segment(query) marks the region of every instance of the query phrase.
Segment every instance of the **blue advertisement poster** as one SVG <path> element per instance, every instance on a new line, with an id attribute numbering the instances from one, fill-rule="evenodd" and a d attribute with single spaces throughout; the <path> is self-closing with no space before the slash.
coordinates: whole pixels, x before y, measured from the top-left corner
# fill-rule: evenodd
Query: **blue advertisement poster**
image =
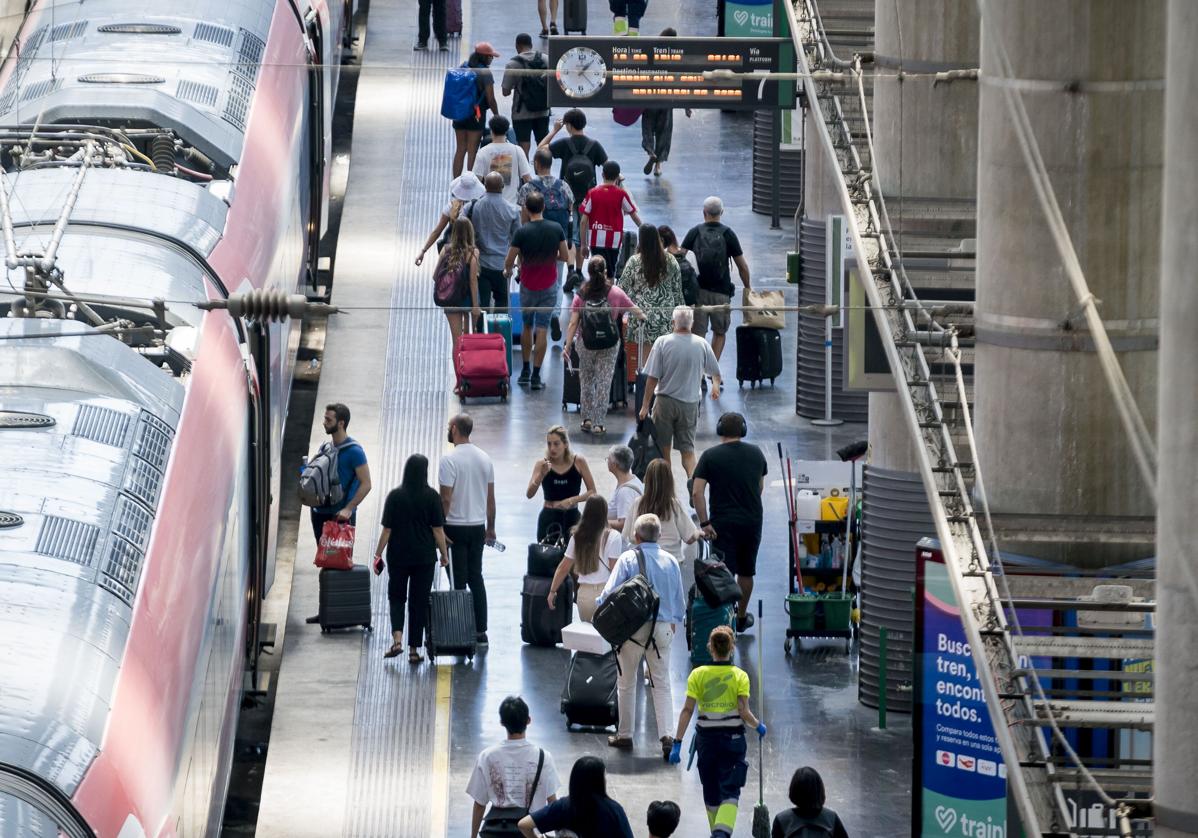
<path id="1" fill-rule="evenodd" d="M 923 544 L 917 549 L 916 636 L 916 705 L 913 729 L 915 743 L 913 835 L 923 838 L 1007 838 L 1006 769 L 992 726 L 970 648 L 960 620 L 960 611 L 940 550 Z M 1047 619 L 1050 615 L 1020 612 L 1020 619 L 1034 625 L 1037 618 Z"/>

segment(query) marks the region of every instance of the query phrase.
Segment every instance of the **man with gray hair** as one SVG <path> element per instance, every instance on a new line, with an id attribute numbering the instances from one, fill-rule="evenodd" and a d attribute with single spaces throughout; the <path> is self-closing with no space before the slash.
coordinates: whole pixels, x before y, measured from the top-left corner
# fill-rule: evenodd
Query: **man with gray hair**
<path id="1" fill-rule="evenodd" d="M 617 486 L 611 496 L 609 507 L 609 526 L 621 534 L 624 528 L 628 511 L 637 498 L 641 496 L 644 488 L 642 482 L 632 471 L 634 456 L 632 450 L 626 445 L 619 444 L 611 446 L 607 455 L 607 468 L 617 481 Z M 625 550 L 629 547 L 629 542 L 624 542 Z"/>
<path id="2" fill-rule="evenodd" d="M 729 268 L 729 260 L 735 262 L 744 290 L 751 288 L 749 267 L 738 239 L 734 231 L 722 223 L 724 208 L 722 200 L 715 195 L 704 200 L 703 209 L 704 221 L 688 231 L 681 245 L 682 257 L 688 251 L 694 253 L 697 262 L 699 290 L 694 328 L 695 335 L 705 338 L 709 323 L 712 333 L 711 345 L 717 359 L 721 356 L 731 319 L 730 305 L 734 291 Z M 706 307 L 716 307 L 713 311 Z"/>
<path id="3" fill-rule="evenodd" d="M 520 227 L 520 211 L 504 198 L 505 185 L 503 176 L 498 172 L 489 172 L 483 179 L 485 194 L 464 210 L 465 217 L 474 225 L 475 243 L 479 251 L 479 305 L 484 309 L 494 306 L 499 309 L 506 309 L 509 303 L 508 278 L 504 271 L 506 258 L 515 236 Z M 482 331 L 482 320 L 475 324 L 475 329 Z"/>
<path id="4" fill-rule="evenodd" d="M 651 402 L 657 442 L 666 461 L 670 462 L 672 448 L 678 448 L 687 477 L 692 475 L 696 460 L 694 448 L 701 392 L 700 385 L 704 375 L 712 377 L 711 399 L 719 399 L 721 379 L 717 356 L 703 338 L 690 332 L 695 313 L 689 306 L 677 306 L 673 314 L 674 332 L 657 338 L 645 363 L 646 384 L 639 416 L 642 421 L 649 415 Z"/>
<path id="5" fill-rule="evenodd" d="M 669 664 L 671 643 L 677 628 L 684 624 L 685 610 L 681 574 L 677 559 L 657 546 L 662 524 L 656 515 L 646 514 L 636 518 L 634 534 L 635 546 L 621 555 L 596 603 L 600 605 L 622 584 L 638 574 L 643 575 L 659 598 L 658 613 L 655 620 L 647 621 L 618 650 L 619 675 L 617 685 L 619 720 L 617 734 L 608 738 L 608 744 L 615 748 L 632 749 L 635 708 L 635 691 L 642 659 L 646 661 L 651 681 L 652 699 L 663 760 L 668 759 L 673 743 L 672 735 L 673 709 Z"/>

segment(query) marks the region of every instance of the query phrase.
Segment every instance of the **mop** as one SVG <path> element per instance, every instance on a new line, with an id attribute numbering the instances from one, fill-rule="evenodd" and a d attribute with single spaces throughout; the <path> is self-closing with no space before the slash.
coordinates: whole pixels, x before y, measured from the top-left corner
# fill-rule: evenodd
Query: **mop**
<path id="1" fill-rule="evenodd" d="M 763 784 L 764 780 L 763 767 L 763 753 L 764 741 L 763 737 L 759 737 L 759 798 L 753 813 L 752 838 L 770 838 L 770 820 L 768 808 L 764 803 Z M 758 633 L 757 643 L 758 659 L 758 700 L 759 720 L 764 722 L 764 690 L 762 656 L 763 645 L 762 640 L 764 636 L 762 623 L 763 607 L 759 598 L 757 627 Z"/>

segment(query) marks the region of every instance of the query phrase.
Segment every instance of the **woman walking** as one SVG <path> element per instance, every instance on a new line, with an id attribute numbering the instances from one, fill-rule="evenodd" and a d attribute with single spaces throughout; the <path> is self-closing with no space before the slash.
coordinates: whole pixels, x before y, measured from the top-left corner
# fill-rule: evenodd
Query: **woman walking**
<path id="1" fill-rule="evenodd" d="M 385 501 L 382 517 L 382 528 L 375 555 L 375 573 L 382 573 L 384 547 L 388 574 L 388 595 L 393 644 L 383 657 L 392 658 L 401 654 L 405 619 L 405 604 L 408 610 L 408 659 L 411 664 L 423 661 L 420 651 L 427 621 L 427 610 L 438 554 L 442 566 L 448 565 L 449 555 L 443 528 L 444 520 L 440 495 L 428 485 L 428 459 L 415 453 L 405 463 L 401 485 L 389 493 Z"/>
<path id="2" fill-rule="evenodd" d="M 573 453 L 570 448 L 568 434 L 564 427 L 556 425 L 548 429 L 546 439 L 547 446 L 545 456 L 535 464 L 526 492 L 527 498 L 532 499 L 540 489 L 543 494 L 543 506 L 538 518 L 537 529 L 537 541 L 543 541 L 555 524 L 564 536 L 581 518 L 577 506 L 595 494 L 595 483 L 587 461 L 582 455 Z"/>
<path id="3" fill-rule="evenodd" d="M 581 430 L 585 433 L 604 434 L 612 380 L 620 348 L 619 321 L 625 311 L 630 311 L 637 320 L 643 320 L 645 315 L 623 290 L 612 285 L 607 275 L 605 259 L 601 256 L 593 256 L 586 262 L 588 277 L 573 299 L 570 318 L 565 337 L 565 347 L 575 346 L 580 360 L 579 367 Z M 570 364 L 569 352 L 563 352 L 563 358 Z"/>
<path id="4" fill-rule="evenodd" d="M 688 590 L 694 579 L 693 561 L 684 560 L 685 545 L 693 544 L 702 537 L 700 530 L 676 496 L 674 478 L 669 463 L 661 459 L 656 459 L 649 464 L 645 474 L 643 494 L 633 501 L 626 515 L 623 536 L 625 541 L 632 544 L 636 521 L 639 515 L 650 514 L 657 515 L 661 522 L 661 532 L 658 539 L 659 548 L 671 554 L 678 560 L 682 575 L 684 592 Z"/>
<path id="5" fill-rule="evenodd" d="M 656 339 L 673 331 L 672 314 L 675 307 L 684 303 L 679 265 L 665 250 L 658 229 L 651 224 L 642 224 L 638 231 L 637 250 L 628 260 L 617 284 L 637 306 L 645 312 L 645 320 L 632 324 L 626 339 L 626 355 L 630 380 L 634 378 L 638 366 L 639 348 L 643 346 L 646 355 Z"/>
<path id="6" fill-rule="evenodd" d="M 485 187 L 473 172 L 465 172 L 450 183 L 450 201 L 440 214 L 437 224 L 429 235 L 415 260 L 417 266 L 421 265 L 426 254 L 436 242 L 439 252 L 445 245 L 448 239 L 438 242 L 444 230 L 460 217 L 469 218 L 468 206 L 485 194 Z"/>
<path id="7" fill-rule="evenodd" d="M 607 795 L 605 763 L 597 757 L 584 755 L 575 762 L 570 775 L 567 796 L 523 817 L 517 825 L 526 838 L 535 838 L 538 833 L 546 833 L 558 830 L 570 830 L 579 838 L 633 838 L 633 833 L 625 811 L 620 804 Z"/>
<path id="8" fill-rule="evenodd" d="M 681 760 L 681 744 L 697 707 L 696 742 L 698 769 L 712 838 L 726 838 L 734 832 L 740 792 L 747 779 L 747 747 L 744 725 L 755 728 L 760 739 L 766 735 L 767 727 L 749 709 L 750 683 L 748 674 L 731 663 L 736 639 L 730 626 L 716 626 L 706 642 L 714 663 L 694 668 L 687 680 L 686 700 L 679 716 L 678 726 L 668 761 L 677 765 Z"/>
<path id="9" fill-rule="evenodd" d="M 648 175 L 652 172 L 655 177 L 660 177 L 662 173 L 661 165 L 668 159 L 672 143 L 673 121 L 673 109 L 669 108 L 644 109 L 641 117 L 642 147 L 648 155 L 648 159 L 643 169 L 643 174 Z M 677 37 L 675 28 L 668 27 L 661 32 L 662 37 Z M 689 119 L 692 115 L 692 109 L 686 107 L 685 114 Z"/>
<path id="10" fill-rule="evenodd" d="M 563 557 L 555 572 L 547 599 L 550 610 L 556 609 L 557 592 L 568 574 L 575 573 L 578 578 L 577 602 L 580 621 L 590 622 L 596 607 L 595 600 L 602 591 L 622 550 L 622 537 L 608 526 L 608 504 L 602 496 L 594 495 L 587 499 L 579 522 L 573 529 Z"/>
<path id="11" fill-rule="evenodd" d="M 476 44 L 465 66 L 474 69 L 476 78 L 475 105 L 474 112 L 467 118 L 451 122 L 455 133 L 455 148 L 452 171 L 455 178 L 462 174 L 463 169 L 473 170 L 484 127 L 487 123 L 487 112 L 500 116 L 494 93 L 494 78 L 490 67 L 493 61 L 499 54 L 490 43 L 484 41 Z"/>
<path id="12" fill-rule="evenodd" d="M 444 310 L 451 334 L 451 355 L 456 372 L 458 342 L 467 326 L 467 308 L 475 319 L 481 316 L 478 285 L 479 263 L 479 251 L 475 245 L 473 224 L 466 218 L 459 218 L 453 222 L 449 240 L 439 257 L 434 272 L 434 302 Z"/>

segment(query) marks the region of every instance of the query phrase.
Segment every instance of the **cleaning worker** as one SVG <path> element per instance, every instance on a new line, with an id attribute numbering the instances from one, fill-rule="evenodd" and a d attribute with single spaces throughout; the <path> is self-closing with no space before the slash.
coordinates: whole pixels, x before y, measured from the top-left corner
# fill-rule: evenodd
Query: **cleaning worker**
<path id="1" fill-rule="evenodd" d="M 714 663 L 695 668 L 688 677 L 685 703 L 681 711 L 669 761 L 677 765 L 681 760 L 681 744 L 697 706 L 696 741 L 698 768 L 712 838 L 726 838 L 733 834 L 741 790 L 746 783 L 748 770 L 745 724 L 755 728 L 760 738 L 768 732 L 765 723 L 757 719 L 749 708 L 750 682 L 746 672 L 731 663 L 736 639 L 730 626 L 722 625 L 712 629 L 707 644 Z"/>

